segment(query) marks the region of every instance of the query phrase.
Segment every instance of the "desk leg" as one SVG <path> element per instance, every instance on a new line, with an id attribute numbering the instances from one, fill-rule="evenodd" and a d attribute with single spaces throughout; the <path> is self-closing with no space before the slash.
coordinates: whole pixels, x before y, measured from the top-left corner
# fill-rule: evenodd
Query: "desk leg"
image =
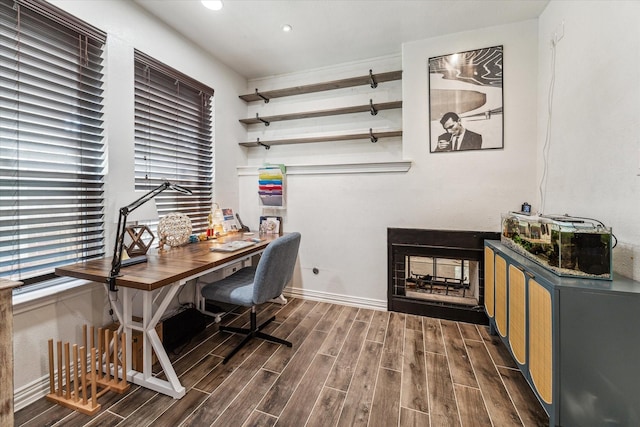
<path id="1" fill-rule="evenodd" d="M 185 395 L 185 389 L 181 384 L 155 329 L 163 314 L 174 297 L 184 283 L 175 283 L 158 290 L 155 299 L 152 291 L 144 291 L 124 287 L 120 287 L 119 294 L 123 297 L 118 300 L 117 296 L 109 295 L 114 310 L 127 336 L 127 379 L 131 382 L 172 397 L 178 399 Z M 133 370 L 132 365 L 132 345 L 131 334 L 133 329 L 140 330 L 140 324 L 133 321 L 133 298 L 138 293 L 142 293 L 143 301 L 143 363 L 142 372 Z M 153 376 L 152 367 L 152 348 L 156 355 L 168 380 L 163 380 Z M 158 302 L 157 308 L 154 308 L 154 302 Z"/>

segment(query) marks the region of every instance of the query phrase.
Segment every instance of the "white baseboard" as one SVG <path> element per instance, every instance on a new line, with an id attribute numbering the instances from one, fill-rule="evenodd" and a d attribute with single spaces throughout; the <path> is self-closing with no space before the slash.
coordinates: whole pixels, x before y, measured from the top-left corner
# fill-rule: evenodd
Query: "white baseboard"
<path id="1" fill-rule="evenodd" d="M 39 379 L 32 382 L 14 391 L 14 412 L 19 410 L 44 397 L 49 393 L 49 375 L 45 375 Z"/>
<path id="2" fill-rule="evenodd" d="M 311 300 L 337 304 L 377 310 L 387 311 L 387 300 L 379 300 L 332 293 L 302 289 L 300 288 L 289 287 L 284 289 L 284 295 L 294 297 Z"/>

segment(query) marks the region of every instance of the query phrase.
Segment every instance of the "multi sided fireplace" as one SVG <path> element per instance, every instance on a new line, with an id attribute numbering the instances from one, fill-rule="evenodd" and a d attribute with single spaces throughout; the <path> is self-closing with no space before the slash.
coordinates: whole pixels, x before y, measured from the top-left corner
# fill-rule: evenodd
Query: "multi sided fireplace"
<path id="1" fill-rule="evenodd" d="M 388 228 L 388 310 L 394 311 L 429 316 L 480 324 L 488 324 L 488 320 L 483 310 L 484 298 L 484 272 L 483 247 L 485 239 L 500 239 L 500 234 L 496 232 L 437 230 Z"/>

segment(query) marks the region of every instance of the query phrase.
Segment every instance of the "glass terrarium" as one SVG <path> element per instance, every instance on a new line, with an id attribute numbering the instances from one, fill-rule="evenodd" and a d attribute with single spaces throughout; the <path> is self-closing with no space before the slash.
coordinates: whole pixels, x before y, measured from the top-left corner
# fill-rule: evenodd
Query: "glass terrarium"
<path id="1" fill-rule="evenodd" d="M 595 220 L 565 216 L 530 216 L 511 212 L 502 215 L 502 223 L 501 242 L 512 249 L 538 263 L 558 275 L 564 276 L 612 280 L 612 238 L 611 229 Z"/>

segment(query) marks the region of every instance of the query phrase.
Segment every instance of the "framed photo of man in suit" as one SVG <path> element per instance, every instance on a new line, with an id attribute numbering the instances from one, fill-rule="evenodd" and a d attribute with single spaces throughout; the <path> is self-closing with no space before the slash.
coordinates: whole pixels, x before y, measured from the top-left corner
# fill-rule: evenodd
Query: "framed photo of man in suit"
<path id="1" fill-rule="evenodd" d="M 503 45 L 429 58 L 428 62 L 429 78 L 429 108 L 430 152 L 448 152 L 491 149 L 500 149 L 504 148 L 503 132 Z"/>

